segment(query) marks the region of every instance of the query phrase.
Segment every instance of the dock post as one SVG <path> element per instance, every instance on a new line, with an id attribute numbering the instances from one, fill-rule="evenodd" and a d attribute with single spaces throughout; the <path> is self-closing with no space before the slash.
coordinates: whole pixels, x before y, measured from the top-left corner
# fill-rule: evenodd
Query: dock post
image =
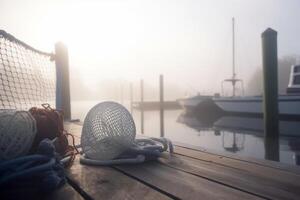
<path id="1" fill-rule="evenodd" d="M 262 43 L 263 73 L 264 93 L 263 97 L 264 125 L 265 137 L 264 135 L 265 145 L 265 158 L 270 160 L 279 161 L 279 136 L 278 99 L 278 68 L 277 45 L 277 32 L 270 28 L 269 28 L 262 33 Z"/>
<path id="2" fill-rule="evenodd" d="M 64 119 L 66 120 L 70 120 L 71 118 L 71 114 L 70 93 L 69 72 L 69 66 L 68 49 L 63 43 L 59 42 L 55 44 L 55 54 L 56 74 L 56 109 L 62 110 L 64 113 Z"/>
<path id="3" fill-rule="evenodd" d="M 131 81 L 130 83 L 130 111 L 132 115 L 133 113 L 133 85 Z"/>
<path id="4" fill-rule="evenodd" d="M 140 104 L 141 120 L 141 134 L 144 134 L 144 110 L 143 106 L 144 98 L 144 83 L 143 79 L 141 79 L 140 86 L 141 93 L 140 98 L 141 98 L 140 100 Z"/>
<path id="5" fill-rule="evenodd" d="M 160 75 L 159 79 L 160 95 L 160 137 L 164 137 L 164 84 L 163 75 Z"/>

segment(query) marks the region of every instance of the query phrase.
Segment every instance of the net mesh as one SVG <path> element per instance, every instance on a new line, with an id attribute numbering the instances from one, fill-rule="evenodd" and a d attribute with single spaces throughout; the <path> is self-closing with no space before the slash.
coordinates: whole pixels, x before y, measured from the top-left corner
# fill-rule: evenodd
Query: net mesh
<path id="1" fill-rule="evenodd" d="M 43 103 L 49 103 L 53 108 L 55 101 L 56 74 L 55 63 L 51 59 L 51 54 L 39 51 L 33 48 L 5 32 L 0 30 L 0 109 L 14 109 L 27 110 L 32 107 L 41 105 Z"/>
<path id="2" fill-rule="evenodd" d="M 108 160 L 113 159 L 122 153 L 128 147 L 133 144 L 135 138 L 136 132 L 135 124 L 131 115 L 126 108 L 119 104 L 114 102 L 102 102 L 93 107 L 88 113 L 84 121 L 81 138 L 81 143 L 83 150 L 88 157 L 92 159 L 103 160 Z"/>

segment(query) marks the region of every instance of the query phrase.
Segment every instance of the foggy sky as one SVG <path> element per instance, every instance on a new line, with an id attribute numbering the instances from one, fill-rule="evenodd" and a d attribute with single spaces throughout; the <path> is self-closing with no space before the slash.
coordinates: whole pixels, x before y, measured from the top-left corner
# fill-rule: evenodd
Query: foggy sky
<path id="1" fill-rule="evenodd" d="M 220 92 L 220 84 L 222 80 L 231 76 L 231 18 L 236 17 L 236 65 L 238 77 L 244 79 L 246 83 L 261 64 L 261 34 L 266 28 L 270 27 L 278 31 L 278 49 L 279 57 L 289 55 L 300 54 L 300 22 L 300 0 L 204 0 L 192 1 L 188 0 L 176 1 L 172 0 L 148 1 L 70 1 L 46 0 L 42 1 L 34 0 L 0 0 L 0 27 L 20 39 L 39 49 L 47 51 L 53 51 L 54 43 L 60 40 L 66 43 L 69 49 L 70 56 L 71 78 L 72 82 L 81 82 L 85 85 L 81 89 L 96 92 L 101 96 L 100 91 L 111 91 L 110 84 L 125 84 L 124 88 L 128 88 L 128 83 L 132 81 L 138 90 L 139 79 L 143 78 L 153 91 L 150 96 L 158 86 L 158 75 L 162 73 L 165 77 L 166 95 L 180 97 L 187 94 Z M 107 92 L 102 92 L 102 94 L 107 96 Z M 174 95 L 169 91 L 176 91 Z"/>

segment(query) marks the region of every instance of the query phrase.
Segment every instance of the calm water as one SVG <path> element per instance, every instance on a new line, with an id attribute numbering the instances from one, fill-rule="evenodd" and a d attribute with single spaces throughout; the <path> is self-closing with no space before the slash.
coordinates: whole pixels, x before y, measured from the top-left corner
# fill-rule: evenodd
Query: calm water
<path id="1" fill-rule="evenodd" d="M 210 150 L 223 153 L 230 153 L 242 156 L 252 157 L 261 159 L 265 159 L 265 149 L 263 133 L 263 126 L 262 119 L 232 117 L 228 116 L 217 120 L 208 120 L 203 117 L 190 115 L 186 115 L 183 110 L 169 110 L 164 112 L 165 118 L 165 137 L 177 142 L 193 145 L 206 150 Z M 286 121 L 282 121 L 280 124 L 280 130 L 281 134 L 279 142 L 280 146 L 279 152 L 280 162 L 296 165 L 300 165 L 300 122 Z M 159 120 L 159 111 L 144 111 L 144 129 L 145 135 L 150 136 L 159 137 L 160 133 Z M 72 118 L 83 121 L 86 114 L 91 107 L 99 102 L 94 101 L 83 101 L 79 102 L 72 102 Z M 138 134 L 140 132 L 140 113 L 138 110 L 134 110 L 133 115 L 136 125 Z M 128 107 L 129 103 L 125 103 L 125 106 Z"/>

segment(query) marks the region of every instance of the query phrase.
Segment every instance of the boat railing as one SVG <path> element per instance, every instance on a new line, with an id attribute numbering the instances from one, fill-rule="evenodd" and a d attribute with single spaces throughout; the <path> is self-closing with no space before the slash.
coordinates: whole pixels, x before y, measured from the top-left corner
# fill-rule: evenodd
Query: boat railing
<path id="1" fill-rule="evenodd" d="M 225 92 L 224 91 L 224 83 L 229 82 L 231 83 L 233 88 L 232 91 L 232 96 L 236 96 L 237 94 L 236 92 L 237 90 L 236 91 L 237 87 L 236 89 L 237 84 L 235 83 L 239 83 L 241 90 L 240 89 L 241 93 L 241 94 L 238 95 L 240 96 L 244 96 L 244 83 L 242 79 L 239 79 L 234 78 L 230 79 L 226 79 L 221 82 L 221 92 L 222 96 L 226 96 Z"/>

